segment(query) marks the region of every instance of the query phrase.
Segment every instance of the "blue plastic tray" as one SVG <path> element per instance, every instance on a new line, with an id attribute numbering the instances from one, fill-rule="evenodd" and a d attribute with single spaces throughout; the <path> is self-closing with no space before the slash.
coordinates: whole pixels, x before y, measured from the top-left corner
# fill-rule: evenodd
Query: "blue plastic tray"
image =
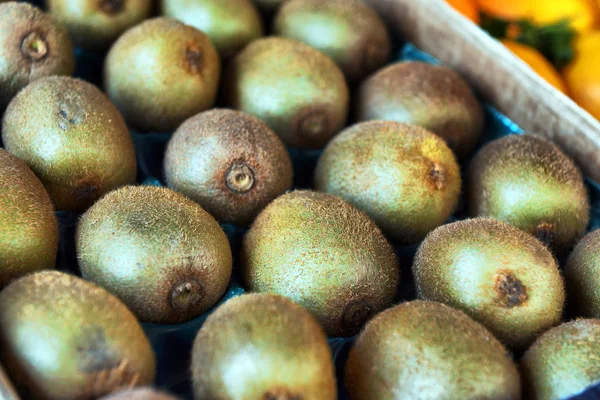
<path id="1" fill-rule="evenodd" d="M 151 324 L 142 324 L 151 341 L 156 354 L 158 366 L 156 386 L 186 399 L 191 399 L 192 395 L 189 377 L 189 361 L 193 340 L 210 311 L 204 315 L 186 323 L 172 326 Z M 138 182 L 147 185 L 162 185 L 162 164 L 164 151 L 171 134 L 164 133 L 142 134 L 132 132 L 138 155 Z M 74 232 L 78 215 L 67 212 L 58 212 L 61 234 L 58 268 L 79 275 L 74 247 Z M 486 117 L 485 132 L 481 144 L 509 134 L 519 134 L 523 131 L 505 116 L 484 102 Z M 294 184 L 295 188 L 311 188 L 312 176 L 320 151 L 302 151 L 290 149 L 296 173 Z M 75 75 L 101 87 L 103 55 L 87 52 L 77 48 L 76 53 L 78 64 Z M 245 230 L 229 225 L 222 225 L 230 240 L 234 257 L 234 271 L 231 283 L 226 293 L 217 306 L 230 298 L 244 293 L 237 263 L 241 243 Z M 410 269 L 417 246 L 402 247 L 397 245 L 395 249 L 400 262 L 402 281 L 397 302 L 407 301 L 415 298 L 415 294 Z M 343 388 L 343 369 L 348 352 L 352 345 L 354 338 L 328 338 L 332 349 L 338 378 L 339 398 L 344 400 L 348 398 Z M 439 63 L 436 59 L 411 45 L 407 44 L 399 47 L 396 60 L 418 60 L 433 63 Z M 600 225 L 600 186 L 587 179 L 592 205 L 592 221 L 589 229 L 597 229 Z M 600 384 L 589 389 L 573 399 L 585 400 L 600 399 Z M 452 220 L 460 219 L 466 216 L 464 206 L 461 202 Z"/>

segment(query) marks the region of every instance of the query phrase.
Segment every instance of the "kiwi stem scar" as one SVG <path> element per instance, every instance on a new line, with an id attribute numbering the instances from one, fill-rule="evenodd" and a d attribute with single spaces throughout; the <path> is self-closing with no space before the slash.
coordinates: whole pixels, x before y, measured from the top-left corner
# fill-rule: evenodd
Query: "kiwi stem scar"
<path id="1" fill-rule="evenodd" d="M 192 279 L 177 284 L 173 287 L 170 293 L 170 304 L 173 309 L 179 311 L 186 311 L 192 308 L 201 300 L 202 292 L 202 287 L 198 281 Z"/>
<path id="2" fill-rule="evenodd" d="M 248 192 L 253 188 L 255 181 L 255 177 L 254 172 L 251 168 L 244 164 L 233 164 L 229 169 L 226 175 L 226 183 L 228 188 L 233 192 L 242 194 Z"/>
<path id="3" fill-rule="evenodd" d="M 200 48 L 194 44 L 192 44 L 187 46 L 186 51 L 186 57 L 190 72 L 193 74 L 200 74 L 202 70 L 202 52 Z"/>
<path id="4" fill-rule="evenodd" d="M 327 116 L 323 112 L 319 111 L 315 111 L 308 114 L 301 118 L 298 129 L 298 135 L 301 137 L 313 137 L 322 135 L 326 131 L 328 127 Z"/>
<path id="5" fill-rule="evenodd" d="M 502 272 L 497 276 L 495 287 L 499 295 L 499 301 L 505 308 L 512 308 L 516 306 L 520 306 L 522 304 L 528 299 L 526 287 L 522 283 L 512 272 Z"/>
<path id="6" fill-rule="evenodd" d="M 446 176 L 446 171 L 443 165 L 436 162 L 434 162 L 432 167 L 430 171 L 430 175 L 433 182 L 438 190 L 443 190 L 446 186 L 447 181 Z"/>
<path id="7" fill-rule="evenodd" d="M 46 57 L 48 53 L 48 46 L 44 38 L 37 32 L 33 31 L 28 34 L 24 38 L 22 42 L 21 49 L 22 53 L 29 58 L 34 61 L 39 61 Z"/>
<path id="8" fill-rule="evenodd" d="M 116 14 L 122 11 L 124 7 L 124 0 L 101 0 L 100 3 L 100 8 L 105 14 L 112 15 Z"/>

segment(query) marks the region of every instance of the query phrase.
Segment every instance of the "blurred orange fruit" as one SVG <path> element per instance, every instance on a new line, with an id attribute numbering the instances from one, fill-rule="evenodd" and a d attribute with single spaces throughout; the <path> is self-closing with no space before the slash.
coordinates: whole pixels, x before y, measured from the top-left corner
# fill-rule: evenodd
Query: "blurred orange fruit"
<path id="1" fill-rule="evenodd" d="M 555 68 L 542 54 L 532 47 L 512 41 L 504 40 L 501 42 L 512 52 L 527 64 L 543 78 L 553 86 L 560 91 L 567 94 L 567 87 L 559 72 Z"/>
<path id="2" fill-rule="evenodd" d="M 463 15 L 470 19 L 477 24 L 480 24 L 480 19 L 479 10 L 474 0 L 447 0 L 447 2 Z"/>
<path id="3" fill-rule="evenodd" d="M 577 32 L 585 32 L 591 30 L 597 25 L 598 19 L 598 5 L 593 3 L 599 0 L 477 0 L 480 10 L 494 17 L 510 20 L 524 18 L 528 18 L 538 25 L 545 25 L 558 22 L 563 19 L 567 19 L 571 21 L 571 25 Z"/>
<path id="4" fill-rule="evenodd" d="M 575 53 L 575 59 L 564 69 L 563 74 L 573 100 L 595 117 L 600 120 L 600 30 L 583 35 L 577 39 L 574 45 Z"/>

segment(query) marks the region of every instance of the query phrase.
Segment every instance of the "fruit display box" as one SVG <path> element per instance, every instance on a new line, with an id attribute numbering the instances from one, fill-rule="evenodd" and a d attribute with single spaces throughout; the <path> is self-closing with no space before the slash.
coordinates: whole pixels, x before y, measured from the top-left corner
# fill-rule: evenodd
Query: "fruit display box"
<path id="1" fill-rule="evenodd" d="M 592 207 L 589 230 L 600 228 L 600 186 L 595 182 L 600 182 L 600 124 L 571 101 L 550 86 L 525 65 L 477 27 L 469 22 L 440 0 L 367 0 L 385 18 L 396 40 L 393 61 L 416 60 L 449 65 L 467 78 L 477 92 L 484 106 L 486 120 L 483 138 L 479 146 L 503 136 L 531 131 L 549 137 L 577 162 L 587 176 L 586 181 Z M 210 312 L 191 321 L 177 325 L 142 324 L 151 341 L 157 358 L 157 373 L 156 386 L 185 399 L 192 399 L 189 369 L 189 358 L 194 338 Z M 163 186 L 162 166 L 164 154 L 171 133 L 132 133 L 138 156 L 138 184 Z M 79 215 L 69 212 L 58 212 L 61 236 L 58 263 L 58 269 L 79 275 L 74 245 L 75 228 Z M 294 188 L 311 188 L 313 173 L 321 151 L 302 151 L 290 148 L 295 173 Z M 229 238 L 234 256 L 234 270 L 231 283 L 225 295 L 213 309 L 230 298 L 244 293 L 237 263 L 245 230 L 225 223 L 223 228 Z M 402 268 L 402 283 L 396 303 L 414 299 L 415 295 L 410 268 L 418 245 L 394 247 Z M 77 76 L 101 87 L 103 55 L 77 49 Z M 332 338 L 328 340 L 333 353 L 338 381 L 340 399 L 347 399 L 343 385 L 343 368 L 354 338 Z M 600 385 L 590 388 L 572 399 L 600 399 Z M 461 202 L 452 220 L 466 218 L 465 206 Z M 0 379 L 0 399 L 4 395 Z"/>

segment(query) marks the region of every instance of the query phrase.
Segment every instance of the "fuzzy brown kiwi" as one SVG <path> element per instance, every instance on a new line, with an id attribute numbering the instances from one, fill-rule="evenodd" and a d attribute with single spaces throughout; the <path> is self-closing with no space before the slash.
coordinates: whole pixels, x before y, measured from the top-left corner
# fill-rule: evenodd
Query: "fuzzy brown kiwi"
<path id="1" fill-rule="evenodd" d="M 142 321 L 167 324 L 174 324 L 189 320 L 205 312 L 221 298 L 227 288 L 232 270 L 232 255 L 227 237 L 215 219 L 197 204 L 184 196 L 169 189 L 149 186 L 127 186 L 106 195 L 84 214 L 78 224 L 76 235 L 77 254 L 82 275 L 118 296 Z"/>
<path id="2" fill-rule="evenodd" d="M 492 219 L 474 219 L 456 222 L 437 228 L 425 238 L 418 250 L 413 265 L 413 272 L 419 299 L 439 301 L 462 310 L 484 325 L 502 341 L 513 349 L 522 350 L 531 344 L 535 337 L 561 321 L 565 299 L 564 284 L 555 259 L 545 246 L 532 236 L 505 223 Z"/>
<path id="3" fill-rule="evenodd" d="M 28 275 L 13 282 L 0 293 L 0 358 L 18 389 L 31 398 L 46 400 L 94 399 L 121 388 L 151 384 L 155 375 L 155 359 L 149 342 L 138 321 L 122 302 L 104 290 L 79 278 L 57 271 L 43 271 Z"/>
<path id="4" fill-rule="evenodd" d="M 351 82 L 357 82 L 383 65 L 389 59 L 391 51 L 391 41 L 384 22 L 374 10 L 359 0 L 291 0 L 282 5 L 274 21 L 274 34 L 295 39 L 303 42 L 321 51 L 329 56 L 340 66 L 346 77 Z"/>
<path id="5" fill-rule="evenodd" d="M 137 168 L 135 150 L 132 139 L 123 119 L 115 107 L 99 89 L 84 81 L 68 77 L 48 77 L 37 80 L 29 85 L 14 98 L 5 112 L 2 128 L 2 138 L 7 150 L 24 160 L 43 183 L 58 210 L 83 211 L 104 194 L 115 188 L 135 181 Z M 32 109 L 35 115 L 32 119 Z"/>
<path id="6" fill-rule="evenodd" d="M 162 17 L 148 20 L 126 31 L 110 49 L 105 62 L 104 83 L 107 94 L 123 114 L 124 118 L 131 127 L 144 131 L 172 131 L 188 118 L 213 106 L 217 93 L 221 71 L 221 64 L 218 53 L 207 35 L 197 29 L 170 18 Z"/>
<path id="7" fill-rule="evenodd" d="M 140 388 L 129 389 L 114 393 L 101 398 L 100 400 L 178 400 L 179 398 L 171 395 L 164 392 L 153 389 L 148 387 Z"/>
<path id="8" fill-rule="evenodd" d="M 329 336 L 350 336 L 356 334 L 368 319 L 391 304 L 395 296 L 400 277 L 396 258 L 391 246 L 372 220 L 366 215 L 339 198 L 328 194 L 308 191 L 295 191 L 279 197 L 263 210 L 256 219 L 244 239 L 241 261 L 245 285 L 252 291 L 282 294 L 305 307 L 317 317 Z"/>
<path id="9" fill-rule="evenodd" d="M 62 26 L 66 27 L 75 44 L 90 50 L 105 50 L 127 29 L 143 21 L 151 15 L 153 5 L 151 0 L 98 0 L 94 1 L 84 0 L 45 0 L 49 12 Z"/>
<path id="10" fill-rule="evenodd" d="M 445 140 L 453 151 L 461 158 L 467 155 L 474 149 L 480 138 L 484 123 L 484 117 L 482 107 L 467 82 L 458 74 L 448 67 L 413 61 L 407 61 L 390 65 L 375 73 L 361 84 L 358 91 L 355 107 L 356 118 L 360 121 L 371 120 L 389 120 L 421 126 L 437 134 Z"/>
<path id="11" fill-rule="evenodd" d="M 4 150 L 0 148 L 0 289 L 6 285 L 13 279 L 38 270 L 55 268 L 59 239 L 59 233 L 57 220 L 54 213 L 54 207 L 49 196 L 41 182 L 23 161 Z"/>
<path id="12" fill-rule="evenodd" d="M 459 166 L 453 153 L 440 137 L 422 128 L 391 121 L 370 121 L 355 125 L 341 132 L 328 145 L 319 160 L 315 174 L 315 186 L 318 190 L 342 197 L 351 204 L 369 214 L 386 234 L 403 243 L 415 243 L 421 240 L 433 229 L 447 221 L 457 207 L 461 190 L 461 179 Z"/>
<path id="13" fill-rule="evenodd" d="M 37 8 L 27 3 L 21 2 L 8 2 L 0 4 L 0 83 L 0 115 L 15 95 L 31 82 L 42 77 L 54 75 L 71 75 L 75 68 L 75 60 L 72 43 L 66 30 L 49 16 Z"/>
<path id="14" fill-rule="evenodd" d="M 241 112 L 223 109 L 215 109 L 194 116 L 181 125 L 169 141 L 164 160 L 165 176 L 169 187 L 198 202 L 219 221 L 243 226 L 248 225 L 267 204 L 290 188 L 292 184 L 293 170 L 292 164 L 286 148 L 278 136 L 261 121 Z"/>
<path id="15" fill-rule="evenodd" d="M 600 229 L 590 233 L 579 242 L 569 257 L 567 263 L 565 270 L 565 279 L 567 288 L 568 302 L 571 311 L 573 315 L 592 318 L 600 318 Z"/>
<path id="16" fill-rule="evenodd" d="M 462 312 L 436 302 L 414 301 L 401 304 L 381 313 L 368 323 L 351 349 L 345 369 L 345 382 L 350 399 L 355 400 L 432 399 L 480 399 L 513 400 L 520 399 L 520 380 L 517 368 L 510 355 L 503 346 L 489 331 Z"/>
<path id="17" fill-rule="evenodd" d="M 533 400 L 548 400 L 572 398 L 600 381 L 600 363 L 598 363 L 598 354 L 600 354 L 600 319 L 580 319 L 565 323 L 548 331 L 538 338 L 522 358 L 520 363 L 523 378 L 524 392 L 524 397 Z"/>
<path id="18" fill-rule="evenodd" d="M 161 0 L 163 15 L 177 19 L 206 33 L 209 37 L 223 58 L 227 59 L 234 55 L 242 49 L 249 43 L 263 36 L 263 23 L 260 14 L 251 0 Z"/>
<path id="19" fill-rule="evenodd" d="M 469 209 L 472 216 L 492 217 L 508 223 L 535 236 L 560 254 L 570 250 L 571 246 L 585 233 L 590 217 L 590 207 L 587 192 L 582 175 L 578 168 L 558 146 L 543 138 L 530 135 L 510 135 L 487 144 L 475 157 L 468 171 L 468 189 Z"/>
<path id="20" fill-rule="evenodd" d="M 337 400 L 335 376 L 331 351 L 327 343 L 325 334 L 313 316 L 301 307 L 284 297 L 266 294 L 247 294 L 229 300 L 210 315 L 195 339 L 192 354 L 192 378 L 195 398 L 229 400 L 240 399 L 289 400 L 301 399 L 322 400 Z"/>
<path id="21" fill-rule="evenodd" d="M 288 145 L 302 148 L 315 149 L 323 147 L 345 124 L 348 112 L 349 90 L 342 72 L 333 60 L 319 51 L 303 43 L 288 38 L 271 37 L 257 40 L 250 44 L 234 58 L 228 67 L 224 81 L 224 92 L 227 105 L 253 115 L 266 122 L 282 139 Z"/>

